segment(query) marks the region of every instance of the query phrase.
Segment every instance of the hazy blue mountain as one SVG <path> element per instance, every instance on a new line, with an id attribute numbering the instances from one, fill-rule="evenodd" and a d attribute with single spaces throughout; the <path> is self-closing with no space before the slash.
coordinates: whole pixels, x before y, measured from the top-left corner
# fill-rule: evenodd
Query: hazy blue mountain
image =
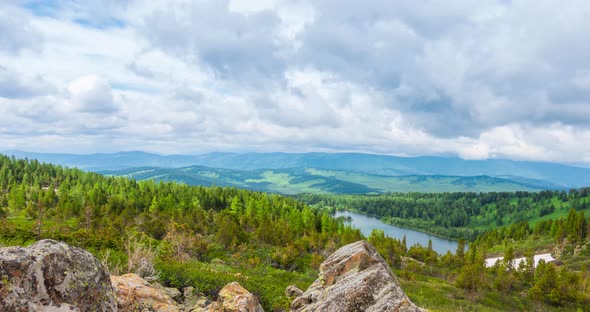
<path id="1" fill-rule="evenodd" d="M 75 167 L 82 169 L 94 171 L 101 170 L 123 169 L 125 168 L 146 166 L 169 167 L 175 167 L 195 165 L 195 156 L 175 155 L 166 155 L 166 156 L 138 151 L 123 152 L 108 154 L 98 153 L 100 154 L 63 154 L 41 153 L 36 153 L 17 151 L 8 151 L 3 153 L 9 155 L 13 155 L 18 158 L 38 159 L 40 161 L 56 164 L 64 166 Z"/>
<path id="2" fill-rule="evenodd" d="M 446 157 L 401 157 L 382 155 L 351 153 L 248 153 L 241 154 L 233 153 L 211 153 L 199 155 L 161 155 L 142 152 L 123 152 L 111 154 L 91 154 L 87 155 L 30 153 L 17 151 L 4 152 L 20 158 L 34 158 L 42 161 L 96 171 L 148 166 L 152 167 L 173 168 L 192 166 L 196 165 L 209 167 L 242 170 L 306 168 L 353 171 L 371 174 L 392 176 L 417 175 L 472 176 L 506 177 L 514 181 L 538 185 L 544 184 L 565 187 L 581 187 L 590 186 L 590 168 L 585 168 L 553 163 L 504 160 L 468 160 Z"/>
<path id="3" fill-rule="evenodd" d="M 181 168 L 166 168 L 150 167 L 130 168 L 121 170 L 99 171 L 106 175 L 131 177 L 138 180 L 153 179 L 159 181 L 174 181 L 194 185 L 210 186 L 215 185 L 243 188 L 261 191 L 289 194 L 308 193 L 359 194 L 397 192 L 451 192 L 534 191 L 550 188 L 559 188 L 554 185 L 548 188 L 546 184 L 539 185 L 532 183 L 511 181 L 506 179 L 484 176 L 464 177 L 460 176 L 424 175 L 394 176 L 378 175 L 359 172 L 339 170 L 329 170 L 309 168 L 301 169 L 270 169 L 248 170 L 219 169 L 200 166 L 193 166 Z"/>

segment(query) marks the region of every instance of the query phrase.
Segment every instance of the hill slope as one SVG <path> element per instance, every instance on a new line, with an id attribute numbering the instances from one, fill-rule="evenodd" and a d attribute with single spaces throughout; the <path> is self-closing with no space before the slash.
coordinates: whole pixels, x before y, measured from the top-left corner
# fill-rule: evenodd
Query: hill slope
<path id="1" fill-rule="evenodd" d="M 501 160 L 465 160 L 456 158 L 434 157 L 399 157 L 383 155 L 344 153 L 247 153 L 243 154 L 227 153 L 213 153 L 198 155 L 162 155 L 139 152 L 124 152 L 112 154 L 95 154 L 85 155 L 63 154 L 44 154 L 15 151 L 7 151 L 6 155 L 14 155 L 19 158 L 37 159 L 41 161 L 95 171 L 124 169 L 134 167 L 157 167 L 174 168 L 199 165 L 208 167 L 243 170 L 303 168 L 315 168 L 329 170 L 349 170 L 371 174 L 394 176 L 420 175 L 469 176 L 514 177 L 509 180 L 522 179 L 531 179 L 564 187 L 579 187 L 590 186 L 590 169 L 553 163 Z"/>
<path id="2" fill-rule="evenodd" d="M 111 171 L 103 171 L 99 173 L 114 176 L 125 176 L 140 180 L 176 181 L 192 185 L 198 185 L 209 186 L 213 185 L 234 187 L 287 194 L 310 193 L 323 194 L 360 194 L 394 192 L 460 192 L 523 191 L 535 191 L 545 188 L 545 185 L 539 185 L 486 176 L 465 177 L 457 176 L 421 176 L 417 175 L 401 176 L 389 176 L 339 170 L 327 170 L 308 168 L 304 169 L 242 170 L 220 169 L 198 166 L 180 168 L 169 168 L 147 167 L 133 168 Z"/>

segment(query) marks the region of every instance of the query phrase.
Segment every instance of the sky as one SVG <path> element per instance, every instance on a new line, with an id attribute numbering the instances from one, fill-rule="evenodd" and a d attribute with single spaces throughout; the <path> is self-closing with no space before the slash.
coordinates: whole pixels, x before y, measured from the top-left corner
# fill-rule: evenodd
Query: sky
<path id="1" fill-rule="evenodd" d="M 0 150 L 81 153 L 139 150 L 168 154 L 196 154 L 214 151 L 359 152 L 407 156 L 426 155 L 457 156 L 466 159 L 496 158 L 590 164 L 590 3 L 586 0 L 558 1 L 532 0 L 366 1 L 318 0 L 149 0 L 0 0 Z"/>

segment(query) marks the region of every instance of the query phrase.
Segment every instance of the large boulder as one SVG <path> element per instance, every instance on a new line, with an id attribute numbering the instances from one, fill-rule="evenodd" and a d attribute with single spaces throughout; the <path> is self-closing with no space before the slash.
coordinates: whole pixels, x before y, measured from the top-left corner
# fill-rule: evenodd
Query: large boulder
<path id="1" fill-rule="evenodd" d="M 204 295 L 196 291 L 191 287 L 184 288 L 182 294 L 176 289 L 163 287 L 156 284 L 151 284 L 135 274 L 126 274 L 121 276 L 111 276 L 112 285 L 117 297 L 119 312 L 139 312 L 143 311 L 164 312 L 178 312 L 182 311 L 193 312 L 263 312 L 262 308 L 255 296 L 242 287 L 239 283 L 235 282 L 226 285 L 218 294 L 218 301 L 211 301 Z"/>
<path id="2" fill-rule="evenodd" d="M 120 276 L 111 276 L 112 285 L 117 297 L 119 312 L 131 312 L 147 310 L 157 312 L 179 312 L 180 308 L 170 295 L 168 290 L 154 287 L 145 280 L 136 274 L 131 273 Z"/>
<path id="3" fill-rule="evenodd" d="M 406 295 L 386 262 L 370 244 L 365 241 L 360 241 L 342 247 L 330 256 L 321 264 L 319 277 L 304 293 L 292 302 L 291 309 L 296 312 L 306 311 L 339 312 L 357 311 L 378 312 L 394 311 L 405 312 L 418 312 L 423 310 L 414 305 Z"/>
<path id="4" fill-rule="evenodd" d="M 41 240 L 26 248 L 20 247 L 12 247 L 0 248 L 0 311 L 113 311 L 117 311 L 117 306 L 108 274 L 101 263 L 91 254 L 85 250 L 52 240 Z"/>
<path id="5" fill-rule="evenodd" d="M 224 312 L 264 312 L 258 300 L 254 295 L 244 288 L 237 282 L 233 282 L 226 285 L 219 293 L 219 298 L 223 306 Z"/>
<path id="6" fill-rule="evenodd" d="M 237 282 L 233 282 L 227 285 L 218 293 L 219 300 L 210 304 L 203 308 L 197 308 L 192 311 L 197 312 L 264 312 L 258 300 L 254 295 L 244 288 Z"/>

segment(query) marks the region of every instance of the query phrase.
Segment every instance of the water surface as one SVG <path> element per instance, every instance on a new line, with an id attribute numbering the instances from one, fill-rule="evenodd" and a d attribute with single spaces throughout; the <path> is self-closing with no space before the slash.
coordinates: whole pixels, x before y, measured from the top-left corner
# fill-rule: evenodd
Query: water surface
<path id="1" fill-rule="evenodd" d="M 426 233 L 393 225 L 387 224 L 377 218 L 357 213 L 346 211 L 337 211 L 334 217 L 338 217 L 342 216 L 351 218 L 351 225 L 360 230 L 367 238 L 371 233 L 373 229 L 383 230 L 386 235 L 401 240 L 405 234 L 408 248 L 417 243 L 423 246 L 428 246 L 429 239 L 432 240 L 434 250 L 441 255 L 450 250 L 453 254 L 456 250 L 457 246 L 457 241 L 446 239 Z"/>

